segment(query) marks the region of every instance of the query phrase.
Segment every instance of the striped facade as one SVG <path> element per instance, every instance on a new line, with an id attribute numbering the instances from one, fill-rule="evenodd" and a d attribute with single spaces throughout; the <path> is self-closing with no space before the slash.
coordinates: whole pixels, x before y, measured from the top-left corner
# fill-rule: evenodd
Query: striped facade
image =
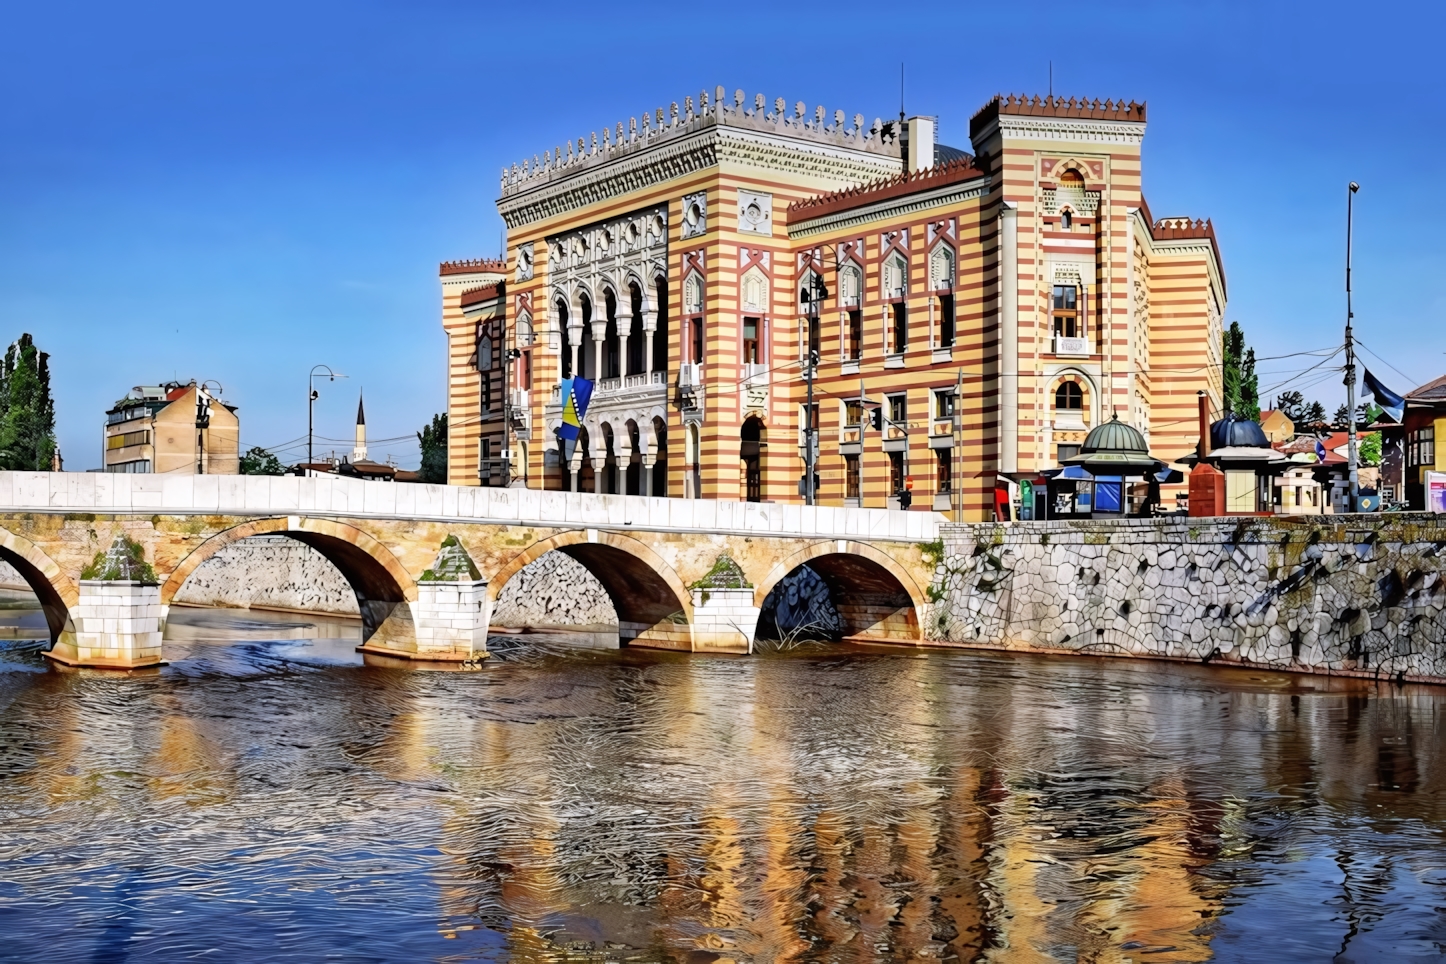
<path id="1" fill-rule="evenodd" d="M 1220 398 L 1220 322 L 1225 306 L 1223 271 L 1210 224 L 1179 219 L 1152 220 L 1140 189 L 1145 105 L 995 97 L 971 121 L 973 155 L 933 143 L 933 118 L 846 123 L 843 112 L 786 115 L 784 102 L 726 100 L 721 89 L 662 112 L 505 170 L 499 208 L 508 226 L 507 261 L 444 264 L 444 326 L 449 334 L 450 480 L 455 484 L 501 484 L 483 460 L 483 438 L 529 486 L 705 498 L 801 501 L 807 355 L 816 337 L 817 498 L 822 504 L 886 506 L 907 481 L 916 507 L 950 510 L 965 520 L 991 519 L 999 480 L 1034 477 L 1113 411 L 1145 432 L 1158 456 L 1170 460 L 1189 452 L 1196 391 Z M 501 409 L 483 410 L 478 367 L 483 320 L 505 317 L 511 431 L 500 441 Z M 559 447 L 557 381 L 573 374 L 593 379 L 597 388 L 577 446 Z M 814 337 L 803 292 L 822 286 Z"/>

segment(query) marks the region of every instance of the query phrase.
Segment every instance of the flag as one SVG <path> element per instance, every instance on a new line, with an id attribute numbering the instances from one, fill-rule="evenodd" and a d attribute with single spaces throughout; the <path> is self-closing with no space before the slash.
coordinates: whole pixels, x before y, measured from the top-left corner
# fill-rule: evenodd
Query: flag
<path id="1" fill-rule="evenodd" d="M 1326 457 L 1326 450 L 1321 439 L 1316 437 L 1315 444 L 1315 453 L 1319 462 L 1324 462 Z"/>
<path id="2" fill-rule="evenodd" d="M 1403 422 L 1404 404 L 1403 397 L 1386 388 L 1367 368 L 1364 375 L 1364 387 L 1375 399 L 1376 403 L 1397 423 Z"/>
<path id="3" fill-rule="evenodd" d="M 558 431 L 559 437 L 570 440 L 576 440 L 593 391 L 593 382 L 583 378 L 563 379 L 560 385 L 560 395 L 563 401 L 562 423 Z"/>

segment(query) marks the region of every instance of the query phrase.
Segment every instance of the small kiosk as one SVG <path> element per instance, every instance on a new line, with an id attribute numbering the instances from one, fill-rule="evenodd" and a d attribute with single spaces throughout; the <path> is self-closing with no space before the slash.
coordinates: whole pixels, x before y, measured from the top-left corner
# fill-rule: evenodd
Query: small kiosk
<path id="1" fill-rule="evenodd" d="M 1117 415 L 1089 432 L 1078 454 L 1062 461 L 1063 468 L 1050 477 L 1048 507 L 1051 518 L 1117 518 L 1132 515 L 1150 515 L 1159 501 L 1159 486 L 1162 481 L 1171 481 L 1168 465 L 1150 454 L 1144 436 L 1128 423 L 1120 422 Z"/>

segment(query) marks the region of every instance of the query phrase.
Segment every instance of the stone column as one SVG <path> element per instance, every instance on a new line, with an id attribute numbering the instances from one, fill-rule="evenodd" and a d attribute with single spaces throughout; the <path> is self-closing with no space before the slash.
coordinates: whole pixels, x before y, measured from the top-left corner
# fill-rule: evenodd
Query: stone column
<path id="1" fill-rule="evenodd" d="M 590 460 L 594 470 L 594 494 L 603 494 L 606 465 L 606 456 L 598 457 L 594 456 Z"/>
<path id="2" fill-rule="evenodd" d="M 570 370 L 574 376 L 579 375 L 580 355 L 582 340 L 582 325 L 569 325 L 567 330 L 569 347 L 571 354 L 571 361 Z"/>
<path id="3" fill-rule="evenodd" d="M 604 367 L 603 362 L 607 323 L 605 319 L 601 322 L 595 321 L 591 323 L 595 358 L 595 366 L 593 374 L 593 381 L 599 380 L 604 377 Z"/>
<path id="4" fill-rule="evenodd" d="M 657 311 L 652 309 L 643 309 L 643 327 L 645 342 L 645 355 L 643 368 L 648 377 L 647 381 L 650 385 L 654 354 L 654 339 L 657 321 Z"/>
<path id="5" fill-rule="evenodd" d="M 642 455 L 642 470 L 640 474 L 640 495 L 649 496 L 653 494 L 655 480 L 653 476 L 656 465 L 655 457 L 650 451 Z"/>

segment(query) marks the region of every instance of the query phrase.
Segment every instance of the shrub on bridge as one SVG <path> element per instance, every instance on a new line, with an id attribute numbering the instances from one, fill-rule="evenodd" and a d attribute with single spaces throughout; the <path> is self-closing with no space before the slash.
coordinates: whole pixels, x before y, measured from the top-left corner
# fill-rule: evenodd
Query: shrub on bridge
<path id="1" fill-rule="evenodd" d="M 448 535 L 443 541 L 432 567 L 424 571 L 419 580 L 421 582 L 462 582 L 477 581 L 482 578 L 480 572 L 465 549 L 453 535 Z"/>
<path id="2" fill-rule="evenodd" d="M 153 567 L 144 560 L 144 551 L 142 546 L 122 533 L 118 533 L 107 551 L 98 552 L 90 564 L 81 570 L 82 580 L 127 581 L 155 584 L 158 580 Z"/>

